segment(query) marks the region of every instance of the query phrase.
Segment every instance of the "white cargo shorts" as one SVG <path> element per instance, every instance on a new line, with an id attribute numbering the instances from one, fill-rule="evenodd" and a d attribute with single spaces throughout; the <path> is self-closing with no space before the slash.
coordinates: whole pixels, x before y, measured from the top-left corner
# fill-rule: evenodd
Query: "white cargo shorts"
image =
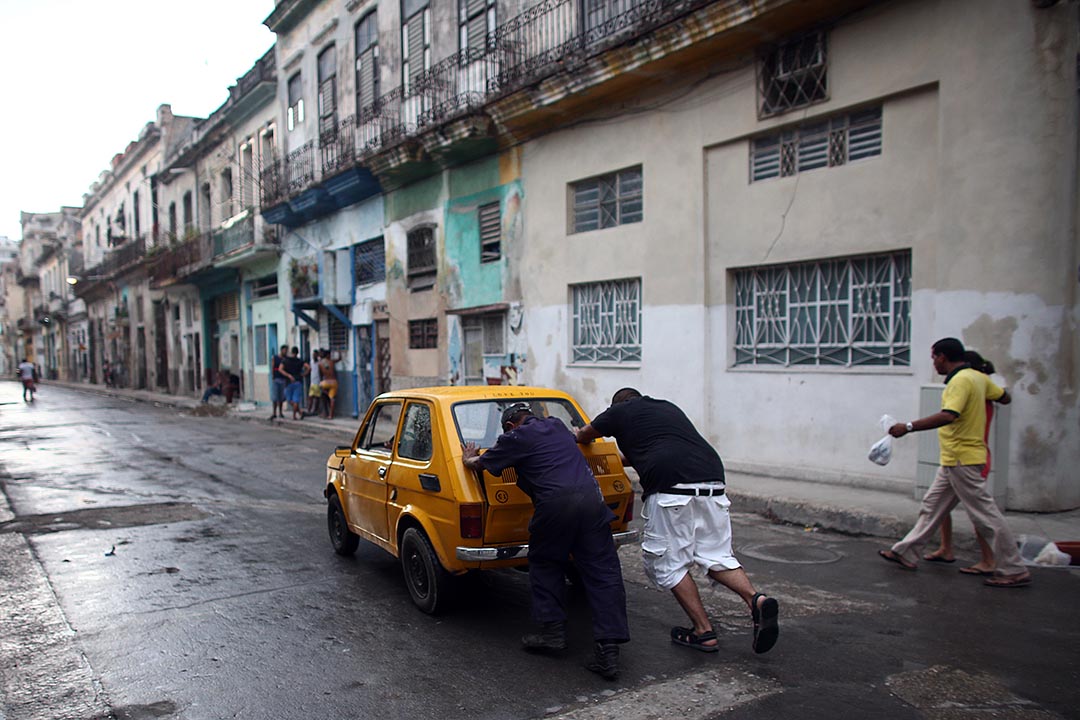
<path id="1" fill-rule="evenodd" d="M 695 563 L 706 570 L 736 570 L 742 566 L 732 553 L 732 538 L 729 511 L 730 502 L 726 495 L 697 496 L 660 493 L 651 494 L 644 502 L 642 513 L 645 524 L 642 548 L 645 573 L 650 582 L 661 589 L 669 590 L 679 583 Z"/>

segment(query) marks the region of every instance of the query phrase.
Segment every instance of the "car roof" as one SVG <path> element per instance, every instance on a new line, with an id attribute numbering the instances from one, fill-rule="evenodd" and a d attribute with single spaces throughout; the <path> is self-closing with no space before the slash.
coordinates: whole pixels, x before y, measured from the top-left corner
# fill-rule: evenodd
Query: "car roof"
<path id="1" fill-rule="evenodd" d="M 422 398 L 434 401 L 451 402 L 477 400 L 504 400 L 539 397 L 548 397 L 572 399 L 568 394 L 562 391 L 549 388 L 529 386 L 497 386 L 439 386 L 394 390 L 381 395 L 376 399 L 405 398 Z"/>

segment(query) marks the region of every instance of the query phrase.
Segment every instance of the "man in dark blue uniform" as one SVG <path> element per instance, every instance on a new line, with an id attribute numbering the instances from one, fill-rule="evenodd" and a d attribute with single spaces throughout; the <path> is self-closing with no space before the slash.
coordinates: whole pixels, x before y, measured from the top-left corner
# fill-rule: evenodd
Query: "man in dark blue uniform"
<path id="1" fill-rule="evenodd" d="M 579 571 L 591 611 L 596 656 L 585 667 L 609 680 L 617 677 L 618 645 L 629 640 L 625 595 L 620 564 L 609 526 L 615 516 L 605 503 L 596 480 L 576 444 L 575 436 L 557 417 L 537 418 L 524 402 L 507 407 L 501 418 L 503 433 L 486 453 L 481 456 L 473 442 L 464 446 L 463 462 L 468 468 L 498 475 L 510 466 L 516 469 L 518 486 L 532 499 L 535 509 L 529 526 L 530 538 L 528 555 L 533 617 L 541 626 L 541 633 L 525 635 L 521 643 L 529 650 L 565 650 L 565 570 L 571 556 Z"/>

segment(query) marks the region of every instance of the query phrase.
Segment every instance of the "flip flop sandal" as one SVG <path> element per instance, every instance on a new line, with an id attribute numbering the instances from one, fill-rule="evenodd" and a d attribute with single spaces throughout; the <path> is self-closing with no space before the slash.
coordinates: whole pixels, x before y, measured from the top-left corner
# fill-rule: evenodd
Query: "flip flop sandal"
<path id="1" fill-rule="evenodd" d="M 983 570 L 973 567 L 963 567 L 958 570 L 959 573 L 970 575 L 987 576 L 993 576 L 995 571 L 989 570 Z"/>
<path id="2" fill-rule="evenodd" d="M 922 559 L 928 562 L 943 563 L 951 564 L 957 560 L 954 558 L 945 558 L 941 556 L 933 555 L 924 555 Z"/>
<path id="3" fill-rule="evenodd" d="M 717 637 L 714 630 L 710 630 L 700 634 L 694 634 L 693 629 L 684 627 L 674 627 L 671 631 L 671 640 L 676 644 L 692 648 L 699 651 L 707 653 L 717 652 L 719 649 L 718 641 L 711 645 L 705 645 L 704 643 L 710 641 L 717 641 Z"/>
<path id="4" fill-rule="evenodd" d="M 1031 585 L 1032 581 L 1030 574 L 1022 577 L 1016 578 L 998 577 L 985 579 L 983 584 L 990 587 L 1007 588 L 1025 587 Z"/>
<path id="5" fill-rule="evenodd" d="M 917 570 L 917 566 L 906 561 L 901 557 L 890 550 L 878 550 L 879 556 L 889 562 L 897 564 L 903 569 L 909 571 L 913 571 Z"/>
<path id="6" fill-rule="evenodd" d="M 778 620 L 778 601 L 761 593 L 757 593 L 752 597 L 751 606 L 754 626 L 752 647 L 757 654 L 765 653 L 775 645 L 779 635 Z M 758 598 L 764 598 L 759 609 L 758 605 Z"/>

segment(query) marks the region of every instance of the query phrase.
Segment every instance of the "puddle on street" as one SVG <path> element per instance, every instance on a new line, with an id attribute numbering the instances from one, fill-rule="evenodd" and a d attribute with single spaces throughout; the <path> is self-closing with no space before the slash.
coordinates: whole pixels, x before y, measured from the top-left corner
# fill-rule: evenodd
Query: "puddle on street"
<path id="1" fill-rule="evenodd" d="M 20 516 L 10 522 L 0 523 L 0 533 L 17 532 L 30 535 L 80 529 L 109 529 L 135 527 L 184 521 L 199 520 L 210 515 L 189 503 L 170 502 L 113 507 L 86 508 L 67 512 Z"/>

